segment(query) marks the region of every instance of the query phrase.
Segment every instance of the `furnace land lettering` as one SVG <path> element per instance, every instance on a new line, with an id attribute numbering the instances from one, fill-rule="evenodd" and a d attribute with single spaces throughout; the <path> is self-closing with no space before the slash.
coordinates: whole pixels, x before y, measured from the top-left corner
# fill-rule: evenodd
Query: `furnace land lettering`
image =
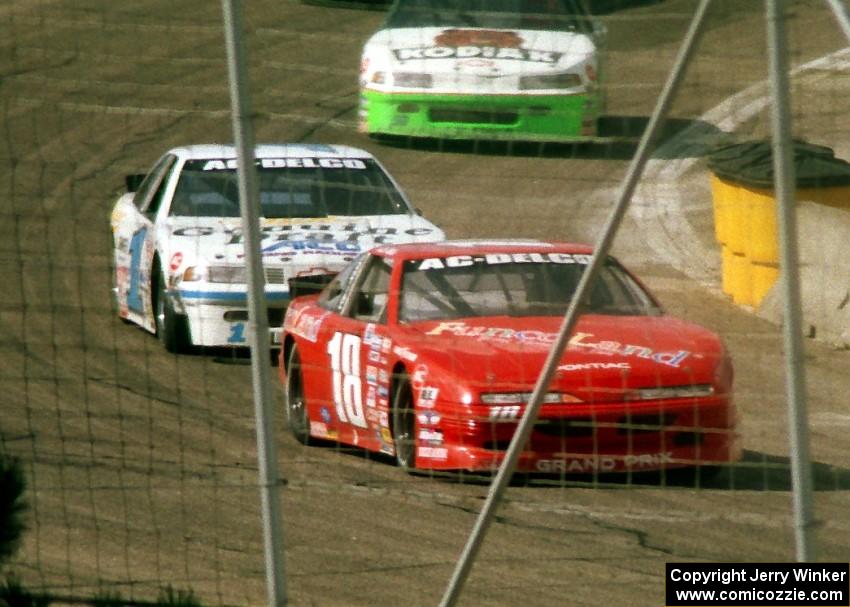
<path id="1" fill-rule="evenodd" d="M 713 584 L 718 583 L 726 585 L 735 582 L 777 582 L 784 585 L 791 581 L 803 583 L 822 582 L 841 582 L 847 580 L 847 571 L 831 571 L 827 569 L 795 568 L 790 571 L 765 570 L 757 568 L 749 571 L 745 568 L 741 568 L 724 570 L 720 569 L 709 571 L 686 571 L 676 568 L 670 571 L 671 580 L 677 582 L 681 581 L 696 584 Z"/>

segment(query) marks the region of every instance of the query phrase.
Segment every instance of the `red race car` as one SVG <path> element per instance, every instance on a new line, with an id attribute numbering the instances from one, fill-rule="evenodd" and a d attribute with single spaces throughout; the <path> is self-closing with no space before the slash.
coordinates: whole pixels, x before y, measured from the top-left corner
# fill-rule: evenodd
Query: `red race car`
<path id="1" fill-rule="evenodd" d="M 320 294 L 296 298 L 289 307 L 282 327 L 279 373 L 286 391 L 288 425 L 302 444 L 313 438 L 333 441 L 391 455 L 405 469 L 492 471 L 500 464 L 593 249 L 583 245 L 519 241 L 449 242 L 379 246 L 353 260 Z M 703 328 L 666 315 L 645 287 L 612 257 L 601 268 L 542 406 L 530 440 L 519 460 L 518 471 L 552 473 L 601 473 L 726 464 L 740 457 L 732 398 L 733 368 L 719 336 Z"/>

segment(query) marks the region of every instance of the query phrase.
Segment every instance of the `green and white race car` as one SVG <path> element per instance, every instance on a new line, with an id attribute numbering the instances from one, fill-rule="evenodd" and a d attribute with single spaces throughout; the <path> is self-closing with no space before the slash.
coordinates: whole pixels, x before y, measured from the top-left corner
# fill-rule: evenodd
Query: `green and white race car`
<path id="1" fill-rule="evenodd" d="M 359 129 L 371 135 L 392 135 L 463 139 L 499 139 L 545 141 L 582 141 L 596 138 L 598 118 L 604 110 L 604 65 L 606 28 L 587 13 L 582 0 L 395 0 L 384 24 L 365 44 L 361 63 Z"/>

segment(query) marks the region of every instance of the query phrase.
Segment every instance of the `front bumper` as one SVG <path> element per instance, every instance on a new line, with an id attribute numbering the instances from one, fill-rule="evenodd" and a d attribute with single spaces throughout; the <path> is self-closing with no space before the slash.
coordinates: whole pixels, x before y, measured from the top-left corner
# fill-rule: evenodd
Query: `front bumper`
<path id="1" fill-rule="evenodd" d="M 597 94 L 545 95 L 512 94 L 504 95 L 479 95 L 411 93 L 386 93 L 365 89 L 361 91 L 359 122 L 359 130 L 370 134 L 461 139 L 529 140 L 561 142 L 586 141 L 597 139 L 597 120 L 601 110 L 602 100 Z"/>
<path id="2" fill-rule="evenodd" d="M 524 472 L 571 474 L 586 474 L 657 470 L 731 463 L 740 459 L 741 449 L 736 429 L 737 415 L 734 406 L 724 398 L 712 398 L 701 401 L 641 403 L 625 403 L 595 406 L 583 405 L 543 405 L 527 446 L 520 456 L 517 471 Z M 523 411 L 518 407 L 511 411 L 510 419 L 479 416 L 464 414 L 459 406 L 455 411 L 442 411 L 439 426 L 443 439 L 440 445 L 419 443 L 417 453 L 417 467 L 425 469 L 492 471 L 500 466 Z"/>
<path id="3" fill-rule="evenodd" d="M 192 345 L 206 347 L 239 347 L 248 345 L 248 317 L 247 294 L 244 290 L 215 291 L 179 289 L 179 296 L 175 301 L 175 310 L 187 317 Z M 273 329 L 281 326 L 286 308 L 289 302 L 289 291 L 266 291 L 266 299 L 269 327 Z"/>

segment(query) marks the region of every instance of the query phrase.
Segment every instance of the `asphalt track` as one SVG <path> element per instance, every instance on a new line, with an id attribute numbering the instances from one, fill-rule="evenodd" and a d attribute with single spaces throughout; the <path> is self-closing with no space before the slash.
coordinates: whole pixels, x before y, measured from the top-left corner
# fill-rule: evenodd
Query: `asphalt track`
<path id="1" fill-rule="evenodd" d="M 2 336 L 0 451 L 22 458 L 29 482 L 30 530 L 12 567 L 27 584 L 59 594 L 86 596 L 112 591 L 150 600 L 165 586 L 192 590 L 208 604 L 264 604 L 265 592 L 249 367 L 227 354 L 170 357 L 151 336 L 118 322 L 111 309 L 109 212 L 125 174 L 145 169 L 164 149 L 178 143 L 232 139 L 219 5 L 198 0 L 115 3 L 104 0 L 31 0 L 0 8 L 0 100 L 4 117 L 0 143 L 0 324 Z M 726 129 L 757 137 L 767 132 L 765 113 L 721 104 L 765 79 L 762 1 L 716 1 L 704 41 L 673 110 L 673 122 L 651 168 L 694 160 L 684 187 L 663 171 L 650 171 L 615 246 L 615 253 L 646 280 L 669 310 L 722 333 L 735 359 L 745 461 L 707 484 L 663 478 L 544 483 L 523 481 L 510 488 L 470 577 L 461 605 L 550 606 L 594 604 L 662 605 L 665 561 L 785 561 L 794 559 L 781 334 L 776 325 L 730 303 L 716 287 L 706 180 L 700 180 L 701 151 Z M 245 16 L 258 140 L 336 142 L 363 146 L 381 157 L 419 207 L 453 237 L 538 237 L 594 242 L 635 146 L 623 144 L 581 146 L 378 144 L 354 132 L 359 49 L 381 14 L 266 0 L 252 0 Z M 488 488 L 485 484 L 406 476 L 390 464 L 347 449 L 300 447 L 278 417 L 287 586 L 291 605 L 436 605 Z M 849 552 L 850 428 L 850 353 L 810 339 L 806 350 L 819 560 L 847 561 Z M 692 0 L 670 0 L 610 15 L 610 130 L 633 134 L 650 113 L 694 6 Z M 798 135 L 846 152 L 846 95 L 795 79 L 793 111 Z M 797 1 L 790 25 L 793 65 L 802 65 L 846 46 L 823 2 Z M 710 111 L 728 107 L 717 123 Z M 684 144 L 673 135 L 691 133 Z"/>

